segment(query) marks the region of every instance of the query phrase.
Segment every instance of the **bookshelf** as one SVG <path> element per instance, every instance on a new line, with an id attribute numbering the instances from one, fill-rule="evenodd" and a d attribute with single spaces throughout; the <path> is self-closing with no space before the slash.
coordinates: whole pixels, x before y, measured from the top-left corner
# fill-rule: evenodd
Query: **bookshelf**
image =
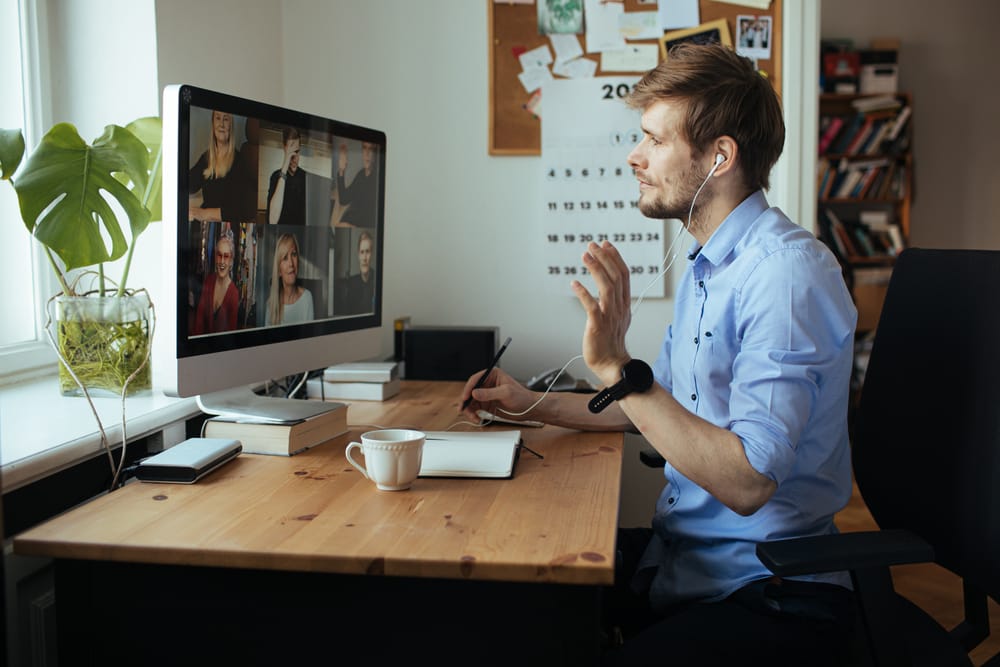
<path id="1" fill-rule="evenodd" d="M 909 241 L 913 174 L 912 141 L 913 136 L 912 97 L 907 93 L 881 94 L 821 94 L 819 101 L 819 153 L 817 163 L 817 234 L 837 255 L 858 312 L 848 429 L 853 433 L 853 417 L 864 381 L 867 362 L 895 258 Z"/>
<path id="2" fill-rule="evenodd" d="M 875 330 L 888 280 L 896 255 L 908 244 L 912 195 L 912 97 L 907 93 L 886 94 L 822 94 L 819 101 L 819 153 L 817 163 L 817 212 L 818 236 L 834 250 L 844 269 L 844 274 L 858 308 L 858 334 Z"/>

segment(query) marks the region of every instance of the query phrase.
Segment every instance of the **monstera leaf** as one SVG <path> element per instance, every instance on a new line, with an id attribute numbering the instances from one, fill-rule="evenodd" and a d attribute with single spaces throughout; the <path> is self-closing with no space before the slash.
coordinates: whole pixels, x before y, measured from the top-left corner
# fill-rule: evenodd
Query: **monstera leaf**
<path id="1" fill-rule="evenodd" d="M 144 204 L 146 209 L 150 212 L 150 221 L 156 221 L 162 219 L 162 181 L 160 177 L 162 156 L 162 123 L 160 117 L 148 117 L 138 119 L 127 125 L 126 129 L 133 133 L 145 146 L 148 152 L 147 169 L 148 179 L 147 192 L 140 190 L 138 184 L 133 185 L 132 191 Z M 121 176 L 119 180 L 125 178 Z"/>
<path id="2" fill-rule="evenodd" d="M 59 123 L 48 132 L 23 166 L 15 183 L 23 221 L 35 238 L 61 258 L 67 270 L 115 260 L 123 256 L 129 246 L 115 211 L 104 198 L 105 193 L 119 203 L 127 216 L 133 240 L 145 229 L 151 218 L 150 212 L 117 176 L 123 174 L 138 192 L 145 192 L 149 178 L 149 153 L 143 142 L 128 130 L 114 125 L 107 126 L 103 135 L 88 146 L 72 124 Z M 111 244 L 110 250 L 101 230 Z"/>
<path id="3" fill-rule="evenodd" d="M 25 147 L 23 136 L 20 130 L 0 129 L 0 179 L 9 180 L 19 165 L 24 153 Z"/>

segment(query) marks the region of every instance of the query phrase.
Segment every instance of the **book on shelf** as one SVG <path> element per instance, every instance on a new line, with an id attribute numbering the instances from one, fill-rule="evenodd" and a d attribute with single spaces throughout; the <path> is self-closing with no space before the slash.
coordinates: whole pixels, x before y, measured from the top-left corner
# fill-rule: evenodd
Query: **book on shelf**
<path id="1" fill-rule="evenodd" d="M 903 135 L 902 133 L 912 112 L 911 107 L 908 105 L 902 108 L 894 120 L 890 130 L 885 137 L 883 145 L 883 150 L 889 151 L 893 144 Z M 886 148 L 887 144 L 889 148 Z"/>
<path id="2" fill-rule="evenodd" d="M 419 476 L 424 477 L 464 477 L 487 478 L 510 478 L 513 474 L 522 441 L 520 429 L 508 430 L 487 430 L 463 432 L 453 431 L 427 431 Z"/>
<path id="3" fill-rule="evenodd" d="M 900 227 L 896 224 L 890 224 L 887 229 L 887 232 L 890 238 L 894 252 L 897 256 L 905 248 L 905 244 Z"/>
<path id="4" fill-rule="evenodd" d="M 847 120 L 843 129 L 831 146 L 829 152 L 842 154 L 847 152 L 848 148 L 858 132 L 862 129 L 866 119 L 865 114 L 861 113 L 856 113 Z"/>
<path id="5" fill-rule="evenodd" d="M 860 226 L 854 226 L 852 231 L 858 243 L 857 244 L 862 250 L 861 254 L 865 256 L 874 256 L 879 254 L 876 249 L 869 234 Z"/>
<path id="6" fill-rule="evenodd" d="M 859 167 L 851 167 L 846 170 L 843 177 L 839 181 L 837 189 L 833 194 L 833 198 L 847 198 L 852 196 L 855 188 L 862 178 L 864 173 L 863 169 Z"/>
<path id="7" fill-rule="evenodd" d="M 840 116 L 831 116 L 828 120 L 821 134 L 818 145 L 818 151 L 821 156 L 826 153 L 845 125 L 844 117 Z"/>
<path id="8" fill-rule="evenodd" d="M 902 106 L 902 102 L 894 95 L 890 94 L 859 97 L 851 101 L 851 106 L 859 112 L 865 112 L 890 109 L 897 109 Z"/>
<path id="9" fill-rule="evenodd" d="M 209 438 L 227 438 L 241 441 L 243 453 L 290 456 L 348 432 L 347 415 L 348 407 L 343 404 L 330 403 L 329 409 L 315 416 L 289 422 L 260 421 L 249 418 L 218 416 L 207 419 L 204 424 L 203 435 Z"/>
<path id="10" fill-rule="evenodd" d="M 845 226 L 832 209 L 826 208 L 824 212 L 831 230 L 831 236 L 842 258 L 846 259 L 860 254 L 854 242 L 851 238 Z"/>
<path id="11" fill-rule="evenodd" d="M 851 155 L 859 154 L 874 130 L 875 126 L 878 121 L 874 116 L 866 115 L 863 122 L 857 132 L 851 138 L 844 152 Z"/>
<path id="12" fill-rule="evenodd" d="M 307 398 L 317 400 L 367 400 L 382 401 L 399 394 L 401 387 L 401 382 L 398 378 L 385 382 L 355 382 L 339 381 L 333 382 L 317 378 L 307 380 Z"/>

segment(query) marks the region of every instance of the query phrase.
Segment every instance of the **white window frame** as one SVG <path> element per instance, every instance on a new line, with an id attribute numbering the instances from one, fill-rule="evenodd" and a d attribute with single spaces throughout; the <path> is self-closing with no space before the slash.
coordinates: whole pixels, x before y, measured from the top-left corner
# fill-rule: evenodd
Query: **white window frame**
<path id="1" fill-rule="evenodd" d="M 45 42 L 46 28 L 46 2 L 37 0 L 18 0 L 18 11 L 20 20 L 22 79 L 24 102 L 24 121 L 23 130 L 27 147 L 36 146 L 45 128 L 51 124 L 51 109 L 45 101 L 51 99 L 46 88 L 51 80 L 49 64 Z M 57 285 L 39 244 L 32 242 L 31 247 L 30 267 L 34 286 L 35 340 L 0 347 L 0 384 L 8 384 L 57 372 L 56 355 L 48 341 L 45 326 L 47 318 L 45 310 L 49 297 L 57 291 Z"/>

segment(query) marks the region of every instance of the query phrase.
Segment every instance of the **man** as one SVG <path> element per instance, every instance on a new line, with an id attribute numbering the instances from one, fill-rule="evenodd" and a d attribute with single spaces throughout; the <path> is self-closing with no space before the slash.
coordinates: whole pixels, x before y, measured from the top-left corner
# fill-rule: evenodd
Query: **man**
<path id="1" fill-rule="evenodd" d="M 375 278 L 371 263 L 373 251 L 373 240 L 368 231 L 362 231 L 359 236 L 358 247 L 359 273 L 352 275 L 347 279 L 345 289 L 347 303 L 344 314 L 360 314 L 374 312 L 374 294 Z"/>
<path id="2" fill-rule="evenodd" d="M 301 136 L 297 129 L 287 126 L 282 132 L 284 156 L 282 166 L 271 174 L 267 198 L 267 215 L 269 224 L 286 224 L 303 225 L 306 221 L 306 172 L 299 168 L 301 145 Z"/>
<path id="3" fill-rule="evenodd" d="M 374 143 L 362 141 L 362 168 L 358 171 L 349 186 L 346 181 L 346 173 L 348 165 L 348 149 L 346 143 L 342 143 L 339 149 L 337 177 L 337 190 L 339 204 L 348 208 L 343 216 L 344 222 L 356 227 L 374 229 L 377 224 L 377 197 L 378 182 L 375 169 L 375 155 L 377 147 Z"/>
<path id="4" fill-rule="evenodd" d="M 583 360 L 606 388 L 595 397 L 553 393 L 541 399 L 498 369 L 483 389 L 471 390 L 479 376 L 471 377 L 461 397 L 473 396 L 469 417 L 480 407 L 587 430 L 638 430 L 666 459 L 664 487 L 650 528 L 619 532 L 615 587 L 607 597 L 610 622 L 624 634 L 623 645 L 607 654 L 608 664 L 824 664 L 846 643 L 852 623 L 852 598 L 846 573 L 777 582 L 755 556 L 755 544 L 766 539 L 834 533 L 833 515 L 850 499 L 851 481 L 846 417 L 856 312 L 834 257 L 819 241 L 766 202 L 762 191 L 784 144 L 784 128 L 779 102 L 768 81 L 726 46 L 689 44 L 677 47 L 636 85 L 628 103 L 642 111 L 643 138 L 627 158 L 639 181 L 641 213 L 650 218 L 680 218 L 695 239 L 686 271 L 677 288 L 674 318 L 653 368 L 629 355 L 624 342 L 631 319 L 629 269 L 611 243 L 590 244 L 582 259 L 597 285 L 596 297 L 575 280 L 571 286 L 588 316 L 583 338 Z"/>

